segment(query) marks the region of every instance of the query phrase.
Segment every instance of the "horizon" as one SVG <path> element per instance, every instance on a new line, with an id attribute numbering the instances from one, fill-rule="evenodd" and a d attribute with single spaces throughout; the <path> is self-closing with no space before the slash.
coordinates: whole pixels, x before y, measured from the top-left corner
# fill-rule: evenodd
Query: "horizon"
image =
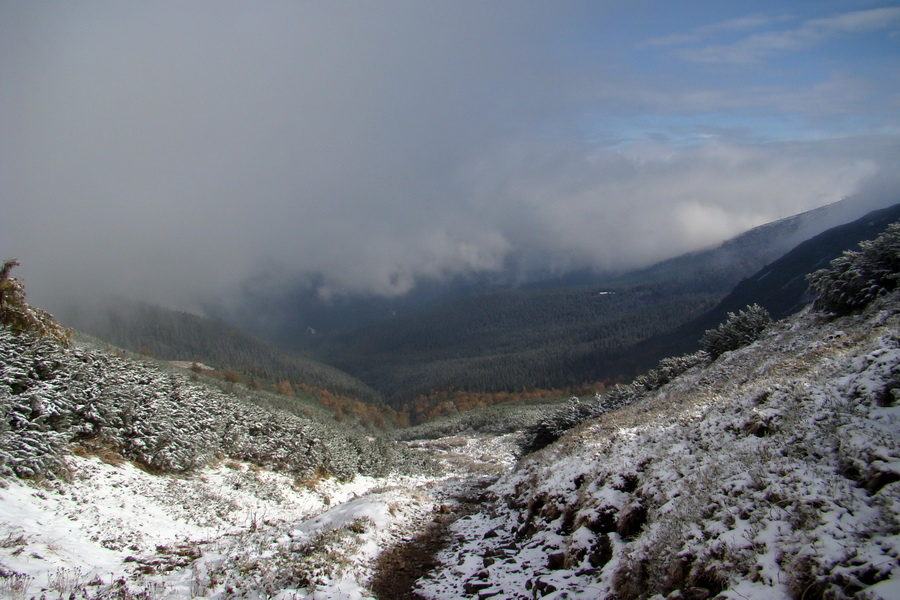
<path id="1" fill-rule="evenodd" d="M 756 2 L 731 7 L 703 0 L 688 10 L 648 0 L 625 6 L 604 2 L 467 2 L 351 4 L 187 5 L 171 2 L 137 5 L 79 1 L 63 5 L 9 4 L 0 7 L 0 192 L 5 211 L 0 238 L 4 257 L 21 259 L 20 273 L 35 304 L 56 310 L 64 303 L 111 293 L 183 310 L 247 302 L 244 292 L 277 296 L 306 285 L 322 298 L 346 295 L 403 296 L 421 281 L 500 272 L 515 262 L 524 275 L 585 269 L 626 271 L 717 244 L 757 226 L 852 197 L 871 209 L 895 203 L 900 181 L 900 8 L 885 2 Z"/>

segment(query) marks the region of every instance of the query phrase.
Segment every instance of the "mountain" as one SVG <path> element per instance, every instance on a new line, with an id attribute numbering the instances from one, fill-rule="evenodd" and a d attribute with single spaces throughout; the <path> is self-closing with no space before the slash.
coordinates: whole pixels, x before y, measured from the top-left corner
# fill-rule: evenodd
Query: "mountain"
<path id="1" fill-rule="evenodd" d="M 730 291 L 736 283 L 757 272 L 801 243 L 828 229 L 862 217 L 872 211 L 854 198 L 848 198 L 841 201 L 753 228 L 715 247 L 682 255 L 658 263 L 644 269 L 635 270 L 603 282 L 606 286 L 621 287 L 650 286 L 664 291 L 701 290 L 717 293 Z"/>
<path id="2" fill-rule="evenodd" d="M 604 289 L 627 289 L 647 285 L 657 292 L 725 294 L 742 279 L 752 274 L 801 242 L 833 226 L 851 221 L 885 204 L 875 203 L 872 198 L 850 197 L 832 204 L 758 227 L 715 247 L 704 249 L 626 273 L 607 273 L 584 269 L 558 275 L 529 271 L 512 256 L 500 271 L 462 274 L 445 279 L 420 278 L 407 294 L 389 298 L 368 294 L 324 295 L 319 292 L 324 284 L 321 275 L 309 274 L 280 292 L 273 294 L 271 280 L 285 280 L 282 272 L 261 270 L 254 279 L 236 291 L 237 299 L 226 307 L 212 303 L 203 307 L 204 313 L 236 325 L 283 347 L 296 350 L 317 349 L 319 337 L 365 331 L 371 326 L 392 324 L 431 309 L 438 309 L 469 298 L 505 291 Z"/>
<path id="3" fill-rule="evenodd" d="M 376 391 L 346 373 L 297 353 L 288 352 L 221 321 L 138 302 L 117 299 L 106 308 L 89 313 L 72 313 L 67 320 L 67 324 L 122 348 L 172 361 L 195 361 L 223 370 L 235 371 L 245 376 L 271 382 L 285 381 L 321 388 L 371 402 L 378 402 L 381 398 Z"/>
<path id="4" fill-rule="evenodd" d="M 690 370 L 632 404 L 581 424 L 548 448 L 526 457 L 483 493 L 479 512 L 452 525 L 453 545 L 440 555 L 440 564 L 417 582 L 414 590 L 426 599 L 555 597 L 630 600 L 649 598 L 845 598 L 894 599 L 900 589 L 900 547 L 895 508 L 900 501 L 900 391 L 898 387 L 900 300 L 895 292 L 863 312 L 836 319 L 808 311 L 772 326 L 757 342 Z"/>
<path id="5" fill-rule="evenodd" d="M 900 204 L 874 211 L 852 222 L 832 228 L 800 244 L 792 250 L 742 281 L 711 310 L 674 330 L 644 341 L 628 351 L 634 357 L 642 357 L 642 363 L 646 369 L 662 357 L 684 354 L 700 349 L 699 341 L 704 332 L 726 321 L 729 313 L 736 313 L 750 305 L 757 304 L 766 309 L 775 320 L 784 318 L 802 309 L 811 299 L 808 289 L 807 274 L 829 266 L 830 262 L 847 250 L 856 249 L 860 242 L 875 238 L 891 224 L 900 220 Z"/>
<path id="6" fill-rule="evenodd" d="M 432 511 L 415 488 L 392 492 L 388 487 L 405 478 L 420 481 L 437 467 L 426 455 L 372 433 L 266 408 L 248 400 L 238 386 L 226 392 L 162 361 L 125 358 L 126 352 L 57 337 L 45 327 L 50 316 L 44 314 L 26 331 L 12 318 L 24 312 L 5 298 L 0 308 L 0 534 L 0 597 L 12 599 L 47 597 L 88 599 L 275 597 L 276 591 L 314 587 L 325 597 L 335 597 L 322 582 L 338 584 L 351 571 L 348 560 L 364 561 L 392 537 L 406 515 Z M 323 515 L 331 504 L 345 504 L 340 515 Z M 281 598 L 306 598 L 286 590 Z"/>
<path id="7" fill-rule="evenodd" d="M 351 330 L 294 337 L 295 344 L 318 359 L 355 375 L 396 403 L 436 390 L 457 389 L 481 392 L 514 391 L 532 388 L 561 388 L 602 379 L 615 379 L 651 366 L 661 355 L 651 349 L 649 357 L 630 350 L 648 339 L 655 343 L 674 328 L 704 316 L 738 284 L 807 239 L 862 208 L 850 199 L 758 227 L 713 248 L 677 257 L 643 269 L 617 275 L 603 275 L 583 271 L 561 278 L 473 294 Z M 830 257 L 849 247 L 842 239 L 824 239 L 823 244 L 834 242 Z"/>
<path id="8" fill-rule="evenodd" d="M 739 283 L 707 317 L 708 322 L 716 318 L 720 323 L 728 312 L 734 312 L 750 304 L 756 303 L 766 308 L 774 319 L 781 319 L 802 309 L 810 299 L 806 275 L 820 269 L 828 268 L 831 262 L 846 250 L 855 249 L 861 241 L 873 239 L 887 229 L 888 225 L 900 220 L 900 204 L 872 212 L 852 222 L 832 228 L 800 244 L 782 257 L 766 266 L 758 272 Z"/>
<path id="9" fill-rule="evenodd" d="M 0 597 L 246 599 L 251 598 L 447 599 L 568 598 L 606 600 L 744 598 L 748 599 L 855 598 L 894 600 L 900 587 L 900 403 L 900 293 L 895 276 L 878 281 L 860 260 L 852 274 L 837 272 L 829 284 L 864 281 L 859 297 L 870 301 L 839 316 L 808 308 L 759 332 L 757 338 L 714 359 L 703 357 L 674 376 L 565 431 L 557 441 L 516 461 L 508 452 L 522 436 L 515 430 L 533 407 L 491 407 L 479 423 L 464 414 L 437 439 L 412 439 L 403 445 L 245 404 L 238 396 L 207 387 L 182 370 L 64 341 L 41 327 L 42 337 L 7 326 L 8 311 L 0 314 Z M 898 229 L 879 254 L 896 267 Z M 438 462 L 447 470 L 440 475 L 426 468 Z M 546 410 L 571 410 L 577 402 Z"/>
<path id="10" fill-rule="evenodd" d="M 679 348 L 693 345 L 704 331 L 696 327 L 673 336 L 671 331 L 691 321 L 716 326 L 718 313 L 706 314 L 740 283 L 800 243 L 862 207 L 851 198 L 838 203 L 758 227 L 716 247 L 678 257 L 633 272 L 603 275 L 583 270 L 563 277 L 511 287 L 489 277 L 460 278 L 449 283 L 426 282 L 408 297 L 396 299 L 338 298 L 326 305 L 308 288 L 296 290 L 297 304 L 276 300 L 255 307 L 280 332 L 270 339 L 290 351 L 284 352 L 218 321 L 146 306 L 122 304 L 95 321 L 70 320 L 72 324 L 121 346 L 136 350 L 144 348 L 158 356 L 181 360 L 201 359 L 220 367 L 245 372 L 261 379 L 299 381 L 369 401 L 384 400 L 399 409 L 419 397 L 450 390 L 490 393 L 579 387 L 585 383 L 629 377 Z M 848 247 L 842 239 L 823 239 L 833 256 Z M 327 316 L 325 329 L 307 328 L 312 314 Z M 764 292 L 765 285 L 743 294 L 746 299 Z"/>

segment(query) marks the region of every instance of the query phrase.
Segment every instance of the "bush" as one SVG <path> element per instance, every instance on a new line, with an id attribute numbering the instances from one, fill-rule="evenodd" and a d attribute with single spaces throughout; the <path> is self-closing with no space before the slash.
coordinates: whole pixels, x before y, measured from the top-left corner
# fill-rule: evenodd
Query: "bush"
<path id="1" fill-rule="evenodd" d="M 16 333 L 28 332 L 41 337 L 47 336 L 64 345 L 69 345 L 72 332 L 61 326 L 48 312 L 29 306 L 25 301 L 25 288 L 21 281 L 10 277 L 11 270 L 20 264 L 18 260 L 12 259 L 5 261 L 0 269 L 0 322 Z"/>
<path id="2" fill-rule="evenodd" d="M 900 275 L 900 223 L 895 223 L 888 226 L 887 230 L 876 239 L 859 243 L 859 251 L 845 251 L 842 256 L 831 262 L 831 269 L 822 269 L 810 274 L 808 278 L 811 289 L 816 293 L 813 309 L 838 316 L 848 314 L 862 309 L 879 296 L 896 289 Z"/>
<path id="3" fill-rule="evenodd" d="M 755 303 L 737 314 L 728 313 L 728 320 L 716 329 L 707 330 L 699 342 L 704 350 L 713 361 L 726 352 L 738 349 L 747 345 L 758 339 L 761 333 L 772 323 L 772 319 L 766 310 Z"/>
<path id="4" fill-rule="evenodd" d="M 600 403 L 581 403 L 578 398 L 573 397 L 571 402 L 564 407 L 555 411 L 536 424 L 526 429 L 524 437 L 520 445 L 521 454 L 526 455 L 546 447 L 560 438 L 568 431 L 577 425 L 589 419 L 600 415 L 605 411 Z"/>
<path id="5" fill-rule="evenodd" d="M 523 456 L 541 449 L 558 440 L 568 431 L 585 421 L 623 407 L 640 399 L 648 392 L 658 389 L 694 366 L 705 363 L 709 356 L 703 351 L 687 355 L 662 359 L 656 368 L 636 377 L 630 384 L 618 384 L 604 394 L 597 394 L 594 401 L 589 403 L 582 403 L 576 398 L 567 406 L 552 413 L 537 423 L 525 429 L 523 439 L 519 446 Z"/>
<path id="6" fill-rule="evenodd" d="M 65 459 L 73 442 L 87 449 L 109 449 L 153 472 L 185 473 L 221 458 L 238 460 L 292 474 L 301 482 L 324 474 L 348 480 L 358 473 L 379 477 L 391 472 L 420 472 L 428 468 L 427 459 L 421 454 L 389 442 L 284 413 L 268 411 L 221 391 L 190 380 L 190 375 L 164 371 L 148 364 L 74 346 L 65 348 L 46 337 L 38 337 L 29 332 L 14 334 L 7 326 L 0 326 L 0 475 L 34 478 L 66 475 Z"/>

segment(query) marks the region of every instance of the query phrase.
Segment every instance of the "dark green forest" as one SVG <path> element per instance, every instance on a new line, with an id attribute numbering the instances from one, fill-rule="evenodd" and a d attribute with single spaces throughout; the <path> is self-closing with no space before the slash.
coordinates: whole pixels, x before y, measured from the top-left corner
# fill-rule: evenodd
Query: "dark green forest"
<path id="1" fill-rule="evenodd" d="M 115 305 L 74 322 L 76 327 L 111 344 L 166 360 L 204 363 L 216 369 L 234 371 L 246 379 L 256 379 L 267 382 L 287 382 L 321 388 L 370 402 L 380 402 L 380 394 L 354 377 L 335 368 L 297 353 L 288 352 L 221 321 L 143 303 L 128 302 L 119 300 Z"/>
<path id="2" fill-rule="evenodd" d="M 563 388 L 611 376 L 603 370 L 604 357 L 691 319 L 713 306 L 720 297 L 710 294 L 663 295 L 641 290 L 610 292 L 589 288 L 499 291 L 458 301 L 447 306 L 425 311 L 410 318 L 374 325 L 364 330 L 320 338 L 310 350 L 320 360 L 354 374 L 395 401 L 404 401 L 435 390 L 460 389 L 475 392 L 517 391 L 538 388 Z"/>

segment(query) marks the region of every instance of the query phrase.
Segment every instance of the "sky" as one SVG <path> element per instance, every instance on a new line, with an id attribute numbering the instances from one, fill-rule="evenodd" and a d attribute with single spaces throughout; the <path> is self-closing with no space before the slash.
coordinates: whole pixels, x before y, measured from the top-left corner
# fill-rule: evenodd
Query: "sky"
<path id="1" fill-rule="evenodd" d="M 31 302 L 52 310 L 64 302 L 106 291 L 182 309 L 237 297 L 247 285 L 285 286 L 314 280 L 322 297 L 361 292 L 395 297 L 423 279 L 499 271 L 514 263 L 527 275 L 587 267 L 609 271 L 639 266 L 722 241 L 754 226 L 853 196 L 884 206 L 900 201 L 900 4 L 863 0 L 767 1 L 482 1 L 126 2 L 74 0 L 66 3 L 0 1 L 0 258 L 18 257 Z"/>

